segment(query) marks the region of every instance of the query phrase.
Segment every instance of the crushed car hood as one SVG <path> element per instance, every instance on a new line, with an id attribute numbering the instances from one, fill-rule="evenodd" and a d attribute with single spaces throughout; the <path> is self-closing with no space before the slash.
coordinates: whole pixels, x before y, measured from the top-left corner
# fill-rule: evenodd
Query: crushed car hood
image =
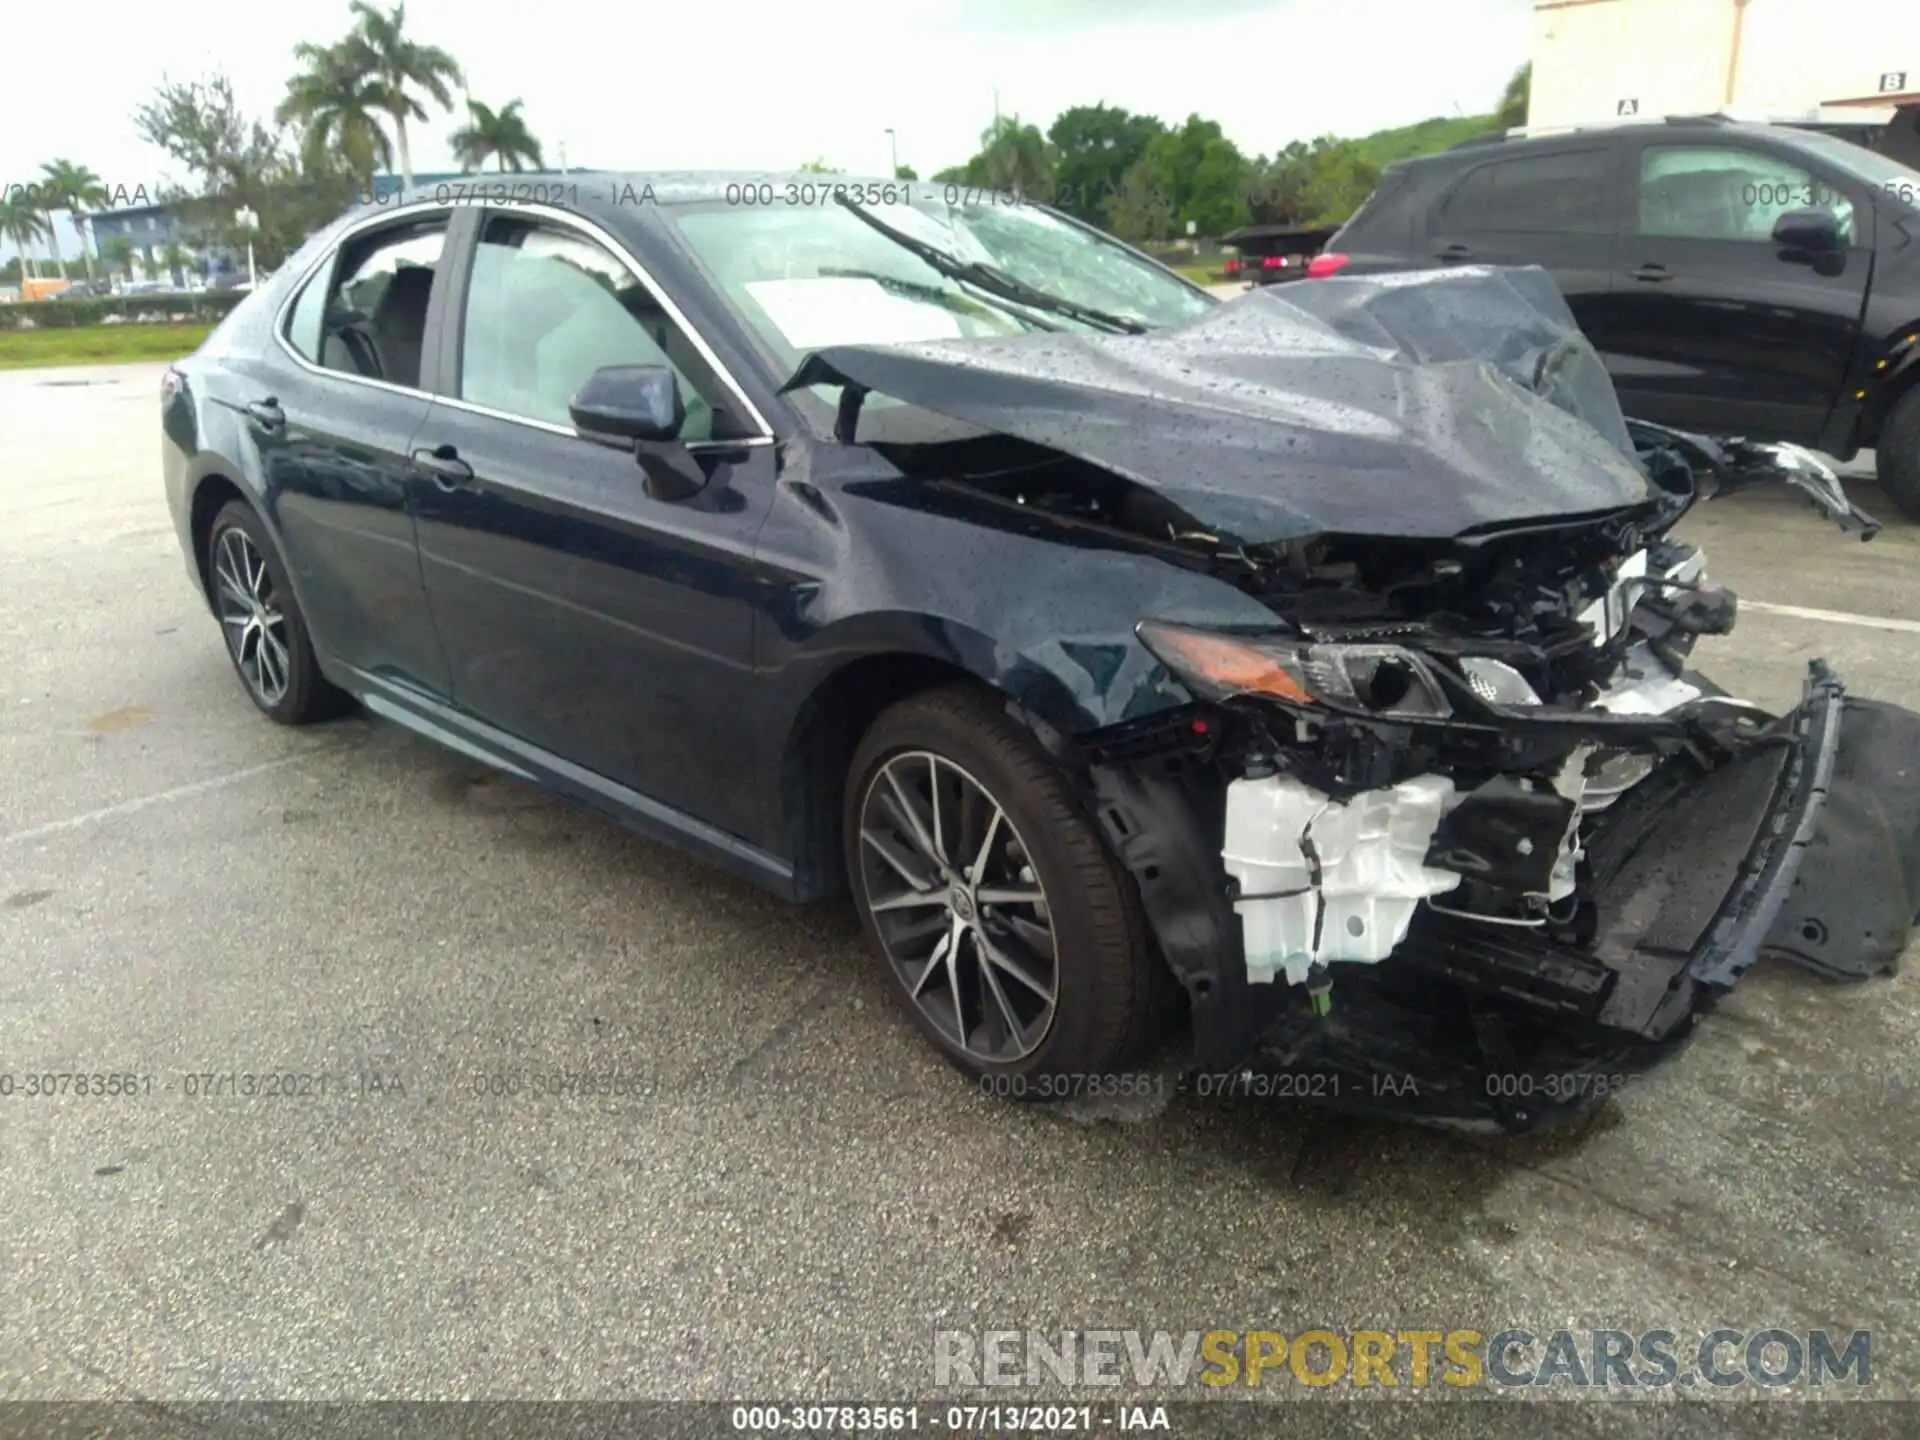
<path id="1" fill-rule="evenodd" d="M 1250 292 L 1183 324 L 1140 335 L 1051 332 L 1012 338 L 828 347 L 808 356 L 785 389 L 828 383 L 847 385 L 1079 458 L 1157 491 L 1221 537 L 1258 545 L 1330 533 L 1445 539 L 1478 529 L 1609 512 L 1644 502 L 1657 493 L 1639 464 L 1606 370 L 1545 270 L 1470 267 L 1387 276 L 1318 280 Z"/>

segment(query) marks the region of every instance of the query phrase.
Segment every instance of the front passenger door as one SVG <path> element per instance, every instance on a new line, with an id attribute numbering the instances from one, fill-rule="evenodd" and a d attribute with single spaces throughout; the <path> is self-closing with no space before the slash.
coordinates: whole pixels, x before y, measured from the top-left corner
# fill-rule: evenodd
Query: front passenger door
<path id="1" fill-rule="evenodd" d="M 423 468 L 413 483 L 422 568 L 435 621 L 450 661 L 455 703 L 485 724 L 599 776 L 736 833 L 753 824 L 751 659 L 755 538 L 771 501 L 774 478 L 772 442 L 613 237 L 570 217 L 491 210 L 485 215 L 464 299 L 451 316 L 460 336 L 458 369 L 414 442 Z M 580 437 L 571 426 L 568 403 L 595 370 L 607 365 L 664 365 L 677 375 L 686 410 L 681 459 L 701 470 L 705 488 L 679 502 L 650 498 L 636 454 Z"/>
<path id="2" fill-rule="evenodd" d="M 1816 444 L 1851 364 L 1873 260 L 1871 199 L 1780 156 L 1745 146 L 1646 144 L 1636 155 L 1635 223 L 1621 241 L 1614 299 L 1620 323 L 1613 372 L 1624 410 L 1633 416 L 1686 429 Z M 1838 222 L 1844 248 L 1818 257 L 1784 249 L 1772 240 L 1773 225 L 1784 212 L 1802 208 L 1827 209 Z"/>

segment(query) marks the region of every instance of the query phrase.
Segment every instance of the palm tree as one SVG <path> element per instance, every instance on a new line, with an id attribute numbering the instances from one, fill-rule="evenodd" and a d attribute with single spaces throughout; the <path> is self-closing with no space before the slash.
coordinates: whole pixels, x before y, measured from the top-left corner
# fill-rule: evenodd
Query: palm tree
<path id="1" fill-rule="evenodd" d="M 303 144 L 310 169 L 327 147 L 336 147 L 346 159 L 353 174 L 370 186 L 376 170 L 393 168 L 393 148 L 380 120 L 391 108 L 384 84 L 359 67 L 348 43 L 324 46 L 303 42 L 295 47 L 294 54 L 306 67 L 287 82 L 287 93 L 274 114 L 279 124 L 300 123 L 304 130 Z"/>
<path id="2" fill-rule="evenodd" d="M 422 90 L 444 110 L 453 108 L 451 86 L 465 83 L 461 68 L 450 54 L 440 47 L 416 43 L 405 35 L 405 4 L 397 3 L 386 13 L 364 0 L 351 0 L 350 10 L 357 22 L 342 47 L 351 69 L 378 87 L 381 106 L 393 122 L 404 189 L 413 186 L 407 119 L 426 120 L 427 112 L 412 92 Z"/>
<path id="3" fill-rule="evenodd" d="M 976 158 L 983 172 L 976 183 L 984 183 L 996 189 L 1026 195 L 1047 193 L 1053 176 L 1053 157 L 1045 138 L 1036 125 L 1022 123 L 1017 116 L 998 117 L 982 135 L 982 150 Z"/>
<path id="4" fill-rule="evenodd" d="M 22 186 L 13 186 L 0 193 L 0 237 L 5 237 L 20 250 L 23 280 L 34 277 L 33 262 L 28 252 L 29 247 L 43 236 L 47 228 L 47 221 L 43 218 L 36 193 Z"/>
<path id="5" fill-rule="evenodd" d="M 193 268 L 192 257 L 186 248 L 177 242 L 172 242 L 165 247 L 161 259 L 162 266 L 168 273 L 171 283 L 177 286 L 184 286 L 186 278 Z"/>
<path id="6" fill-rule="evenodd" d="M 536 171 L 544 168 L 541 146 L 527 127 L 520 111 L 522 101 L 516 98 L 497 112 L 480 102 L 468 99 L 469 124 L 454 133 L 450 142 L 455 157 L 464 169 L 479 170 L 489 157 L 497 158 L 499 171 L 521 172 L 525 161 Z"/>
<path id="7" fill-rule="evenodd" d="M 93 256 L 88 240 L 87 211 L 105 205 L 108 198 L 102 179 L 88 168 L 65 159 L 57 159 L 42 165 L 42 202 L 68 211 L 82 240 L 82 254 L 89 286 L 94 280 Z"/>
<path id="8" fill-rule="evenodd" d="M 116 273 L 131 277 L 135 250 L 131 240 L 127 236 L 115 235 L 110 237 L 101 244 L 102 259 L 108 268 L 110 277 Z"/>
<path id="9" fill-rule="evenodd" d="M 42 185 L 32 188 L 33 203 L 38 205 L 44 220 L 42 232 L 48 243 L 52 262 L 54 275 L 59 278 L 65 278 L 64 263 L 60 251 L 55 214 L 60 207 L 59 197 Z"/>

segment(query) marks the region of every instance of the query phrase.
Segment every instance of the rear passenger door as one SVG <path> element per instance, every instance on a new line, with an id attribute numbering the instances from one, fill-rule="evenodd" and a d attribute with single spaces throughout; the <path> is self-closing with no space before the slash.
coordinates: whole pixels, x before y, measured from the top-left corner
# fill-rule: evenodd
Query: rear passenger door
<path id="1" fill-rule="evenodd" d="M 1530 143 L 1516 153 L 1494 154 L 1460 174 L 1426 215 L 1425 257 L 1438 264 L 1537 265 L 1551 272 L 1581 327 L 1604 355 L 1610 326 L 1608 303 L 1613 284 L 1613 244 L 1621 213 L 1618 147 L 1603 141 L 1545 147 Z"/>
<path id="2" fill-rule="evenodd" d="M 444 698 L 449 691 L 446 663 L 428 611 L 408 503 L 411 478 L 410 446 L 429 409 L 432 377 L 422 372 L 429 310 L 444 287 L 442 258 L 452 215 L 414 210 L 408 216 L 356 229 L 315 267 L 280 318 L 281 359 L 238 399 L 267 484 L 265 502 L 280 533 L 316 639 L 329 660 Z"/>

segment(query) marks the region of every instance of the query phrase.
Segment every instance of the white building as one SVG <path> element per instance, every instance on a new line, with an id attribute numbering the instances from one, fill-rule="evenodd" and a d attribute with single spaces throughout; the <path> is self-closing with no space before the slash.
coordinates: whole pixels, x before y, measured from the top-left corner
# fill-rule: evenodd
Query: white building
<path id="1" fill-rule="evenodd" d="M 1744 117 L 1888 123 L 1899 131 L 1879 147 L 1913 164 L 1920 147 L 1920 0 L 1535 0 L 1530 126 L 1559 126 L 1634 115 L 1696 114 L 1723 111 Z"/>

